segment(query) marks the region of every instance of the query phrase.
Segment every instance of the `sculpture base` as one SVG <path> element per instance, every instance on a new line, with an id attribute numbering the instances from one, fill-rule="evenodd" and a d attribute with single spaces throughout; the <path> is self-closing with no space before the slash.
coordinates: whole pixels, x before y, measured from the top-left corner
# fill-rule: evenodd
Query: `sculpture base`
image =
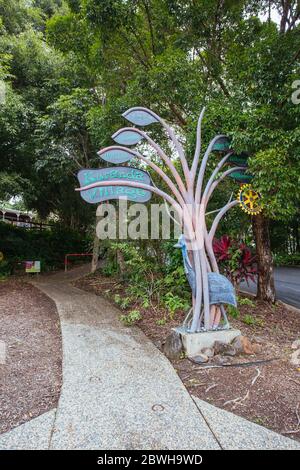
<path id="1" fill-rule="evenodd" d="M 184 349 L 188 357 L 192 357 L 196 356 L 200 354 L 202 349 L 207 348 L 212 348 L 216 340 L 227 344 L 232 342 L 236 337 L 241 335 L 240 331 L 236 329 L 232 329 L 211 331 L 192 333 L 187 332 L 183 327 L 178 327 L 173 330 L 180 334 Z"/>

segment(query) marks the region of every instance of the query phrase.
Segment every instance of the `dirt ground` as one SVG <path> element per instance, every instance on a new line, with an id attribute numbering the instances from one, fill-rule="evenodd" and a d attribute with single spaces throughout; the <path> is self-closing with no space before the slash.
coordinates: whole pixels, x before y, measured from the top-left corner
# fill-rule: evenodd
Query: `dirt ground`
<path id="1" fill-rule="evenodd" d="M 6 344 L 6 360 L 4 364 L 0 364 L 0 433 L 5 432 L 47 411 L 56 407 L 60 393 L 62 378 L 62 351 L 59 318 L 54 302 L 36 288 L 22 280 L 10 279 L 8 280 L 0 281 L 0 340 Z"/>
<path id="2" fill-rule="evenodd" d="M 190 393 L 214 405 L 227 410 L 291 438 L 300 440 L 300 368 L 291 365 L 289 361 L 292 352 L 291 343 L 300 337 L 300 312 L 290 310 L 281 305 L 271 307 L 266 304 L 255 302 L 255 306 L 242 305 L 239 309 L 241 314 L 238 319 L 230 318 L 231 325 L 240 329 L 243 335 L 261 345 L 261 352 L 255 355 L 237 356 L 229 359 L 229 363 L 225 365 L 216 367 L 214 360 L 210 364 L 198 365 L 193 363 L 187 358 L 172 362 L 174 367 Z M 170 320 L 164 325 L 156 324 L 166 313 L 153 304 L 153 308 L 143 309 L 138 303 L 134 308 L 138 308 L 142 315 L 142 319 L 137 324 L 159 349 L 162 349 L 165 339 L 170 333 L 171 328 L 180 324 L 185 316 L 183 312 L 177 314 L 174 320 Z M 126 286 L 111 277 L 104 277 L 98 271 L 95 275 L 86 277 L 77 282 L 77 287 L 103 295 L 111 301 L 115 294 L 125 295 Z M 250 315 L 255 321 L 255 325 L 246 324 Z"/>

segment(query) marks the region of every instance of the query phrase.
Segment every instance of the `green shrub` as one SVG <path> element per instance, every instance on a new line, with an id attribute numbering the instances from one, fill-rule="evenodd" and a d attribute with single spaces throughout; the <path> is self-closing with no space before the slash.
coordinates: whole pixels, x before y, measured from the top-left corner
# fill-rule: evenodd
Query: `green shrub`
<path id="1" fill-rule="evenodd" d="M 238 297 L 238 303 L 239 305 L 243 305 L 253 307 L 255 307 L 255 302 L 250 299 L 246 297 Z"/>
<path id="2" fill-rule="evenodd" d="M 125 310 L 127 308 L 131 305 L 132 301 L 133 300 L 129 297 L 126 297 L 124 298 L 118 294 L 117 293 L 114 297 L 114 300 L 116 304 L 120 306 L 120 308 Z"/>
<path id="3" fill-rule="evenodd" d="M 90 244 L 89 238 L 85 235 L 69 229 L 63 229 L 58 226 L 45 230 L 27 229 L 0 222 L 0 250 L 4 255 L 4 259 L 8 264 L 7 269 L 11 274 L 17 262 L 28 260 L 40 260 L 42 271 L 46 271 L 63 268 L 65 254 L 70 253 L 82 253 L 87 252 Z"/>
<path id="4" fill-rule="evenodd" d="M 249 314 L 248 314 L 244 316 L 243 315 L 242 322 L 249 326 L 258 326 L 262 327 L 264 326 L 264 322 L 263 320 L 259 318 L 255 318 L 255 317 Z"/>
<path id="5" fill-rule="evenodd" d="M 231 305 L 227 305 L 226 308 L 226 310 L 229 316 L 231 316 L 233 318 L 238 319 L 240 315 L 239 312 L 238 308 L 235 307 Z"/>
<path id="6" fill-rule="evenodd" d="M 4 278 L 11 274 L 12 269 L 12 265 L 9 261 L 5 260 L 4 260 L 0 262 L 0 276 Z"/>
<path id="7" fill-rule="evenodd" d="M 165 318 L 161 318 L 160 320 L 159 318 L 156 322 L 157 325 L 159 326 L 163 326 L 167 324 L 167 319 Z"/>
<path id="8" fill-rule="evenodd" d="M 175 313 L 179 310 L 184 309 L 182 310 L 187 310 L 189 307 L 189 303 L 183 298 L 177 295 L 175 295 L 171 292 L 167 292 L 164 296 L 163 298 L 163 302 L 166 308 L 168 309 L 170 318 L 174 320 Z"/>
<path id="9" fill-rule="evenodd" d="M 300 253 L 288 254 L 283 254 L 277 253 L 273 255 L 274 260 L 274 264 L 277 266 L 300 266 Z"/>
<path id="10" fill-rule="evenodd" d="M 106 265 L 104 269 L 105 274 L 115 274 L 118 272 L 117 259 L 117 251 L 121 252 L 123 256 L 125 271 L 122 275 L 122 280 L 126 280 L 126 294 L 124 298 L 119 295 L 115 296 L 115 301 L 123 310 L 136 304 L 141 305 L 142 308 L 148 308 L 154 305 L 162 306 L 168 310 L 170 318 L 174 318 L 174 316 L 178 310 L 187 310 L 190 305 L 190 291 L 182 263 L 182 257 L 179 249 L 177 255 L 172 257 L 168 255 L 168 249 L 166 257 L 158 261 L 154 250 L 150 250 L 144 247 L 141 242 L 110 242 L 110 247 L 107 252 Z M 165 243 L 167 249 L 171 243 Z M 177 250 L 173 249 L 170 254 Z"/>
<path id="11" fill-rule="evenodd" d="M 120 315 L 120 317 L 119 318 L 122 323 L 127 326 L 131 326 L 138 322 L 138 321 L 142 319 L 142 317 L 141 313 L 137 310 L 133 310 L 126 314 Z"/>

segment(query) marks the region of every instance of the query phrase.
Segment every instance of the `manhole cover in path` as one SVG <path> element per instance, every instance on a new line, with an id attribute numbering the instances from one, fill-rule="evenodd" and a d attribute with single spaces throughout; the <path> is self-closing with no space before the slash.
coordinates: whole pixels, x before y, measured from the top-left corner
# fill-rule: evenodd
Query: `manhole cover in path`
<path id="1" fill-rule="evenodd" d="M 165 409 L 163 405 L 159 404 L 155 404 L 152 406 L 152 410 L 156 412 L 161 412 L 165 410 L 163 409 Z"/>

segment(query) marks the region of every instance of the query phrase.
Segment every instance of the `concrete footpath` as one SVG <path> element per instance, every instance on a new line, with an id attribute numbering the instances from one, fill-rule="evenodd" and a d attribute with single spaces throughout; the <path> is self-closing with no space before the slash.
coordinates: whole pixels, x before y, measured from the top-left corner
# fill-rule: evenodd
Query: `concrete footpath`
<path id="1" fill-rule="evenodd" d="M 139 328 L 126 328 L 117 320 L 120 312 L 104 299 L 71 286 L 70 282 L 85 272 L 81 268 L 66 274 L 62 273 L 41 278 L 35 285 L 55 301 L 60 316 L 63 342 L 63 384 L 58 407 L 0 436 L 0 449 L 67 449 L 130 450 L 135 449 L 152 450 L 261 449 L 300 449 L 300 444 L 190 396 L 171 365 Z"/>

